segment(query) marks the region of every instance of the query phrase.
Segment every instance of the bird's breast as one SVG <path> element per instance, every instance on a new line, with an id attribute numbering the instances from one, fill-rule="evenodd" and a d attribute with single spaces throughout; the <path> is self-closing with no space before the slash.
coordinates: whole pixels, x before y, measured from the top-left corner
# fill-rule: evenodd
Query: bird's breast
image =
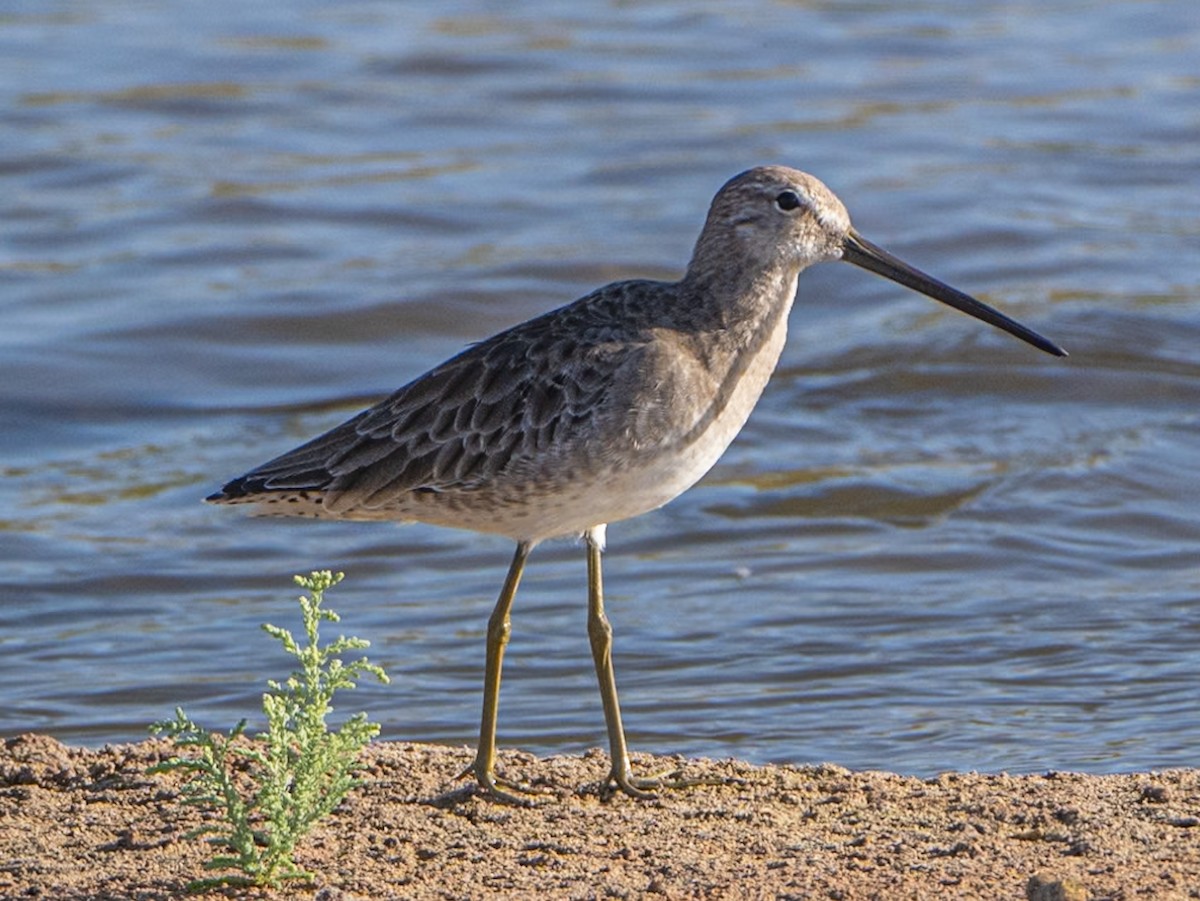
<path id="1" fill-rule="evenodd" d="M 739 335 L 717 333 L 693 336 L 686 340 L 663 340 L 653 343 L 630 380 L 635 387 L 625 387 L 626 396 L 618 406 L 624 421 L 603 423 L 597 432 L 606 435 L 604 466 L 577 487 L 581 506 L 588 508 L 593 519 L 588 525 L 618 521 L 655 509 L 687 490 L 709 471 L 744 426 L 779 361 L 786 339 L 790 298 L 761 323 Z"/>

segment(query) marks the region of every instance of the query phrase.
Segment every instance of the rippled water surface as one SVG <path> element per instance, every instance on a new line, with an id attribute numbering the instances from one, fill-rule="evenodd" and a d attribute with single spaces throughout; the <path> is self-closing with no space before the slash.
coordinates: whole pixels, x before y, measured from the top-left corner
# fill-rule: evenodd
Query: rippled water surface
<path id="1" fill-rule="evenodd" d="M 502 540 L 428 527 L 255 520 L 199 501 L 224 480 L 330 426 L 472 341 L 619 277 L 678 275 L 715 189 L 754 163 L 782 162 L 815 172 L 843 197 L 866 236 L 1063 342 L 1073 354 L 1064 362 L 847 265 L 806 272 L 781 368 L 743 434 L 703 483 L 659 512 L 610 527 L 606 577 L 626 723 L 634 749 L 932 773 L 943 769 L 1115 771 L 1196 763 L 1200 626 L 1200 269 L 1200 26 L 1192 2 L 652 3 L 47 3 L 0 11 L 0 597 L 0 735 L 35 729 L 87 744 L 136 739 L 177 704 L 214 727 L 254 714 L 263 682 L 289 664 L 257 624 L 297 625 L 290 573 L 330 567 L 349 573 L 330 600 L 395 678 L 344 700 L 382 722 L 385 738 L 472 744 L 477 726 L 484 628 L 512 548 Z M 605 744 L 585 634 L 583 549 L 561 541 L 538 548 L 517 601 L 501 711 L 501 742 L 549 754 Z"/>

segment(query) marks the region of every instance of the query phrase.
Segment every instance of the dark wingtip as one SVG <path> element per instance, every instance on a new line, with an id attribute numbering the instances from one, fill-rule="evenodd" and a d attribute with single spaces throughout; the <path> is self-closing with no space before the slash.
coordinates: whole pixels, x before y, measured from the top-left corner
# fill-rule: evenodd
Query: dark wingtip
<path id="1" fill-rule="evenodd" d="M 225 484 L 220 490 L 205 497 L 204 501 L 208 503 L 224 503 L 245 497 L 249 493 L 245 478 L 238 478 Z"/>
<path id="2" fill-rule="evenodd" d="M 333 477 L 327 470 L 321 467 L 300 470 L 283 475 L 273 474 L 267 469 L 273 465 L 269 463 L 262 467 L 228 482 L 218 491 L 207 496 L 204 500 L 209 503 L 235 503 L 247 500 L 256 501 L 263 499 L 265 495 L 277 493 L 306 492 L 319 492 L 329 487 Z"/>

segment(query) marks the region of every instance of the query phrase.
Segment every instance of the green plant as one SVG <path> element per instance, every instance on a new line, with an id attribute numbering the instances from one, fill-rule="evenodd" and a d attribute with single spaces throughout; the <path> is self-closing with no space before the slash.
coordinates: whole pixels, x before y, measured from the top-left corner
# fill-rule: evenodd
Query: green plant
<path id="1" fill-rule="evenodd" d="M 223 822 L 197 827 L 187 837 L 207 836 L 207 841 L 219 850 L 205 865 L 206 870 L 240 870 L 242 875 L 227 874 L 193 882 L 191 890 L 202 890 L 222 885 L 254 885 L 278 887 L 284 880 L 314 878 L 293 861 L 294 847 L 316 822 L 333 810 L 360 781 L 356 776 L 359 752 L 379 733 L 379 725 L 367 721 L 365 712 L 354 715 L 334 732 L 325 723 L 335 691 L 355 686 L 364 673 L 388 683 L 384 670 L 363 658 L 344 664 L 341 654 L 369 647 L 369 641 L 341 636 L 323 647 L 319 640 L 320 621 L 339 622 L 338 614 L 322 607 L 325 591 L 342 580 L 344 574 L 324 571 L 293 578 L 310 593 L 299 598 L 307 643 L 301 646 L 288 630 L 267 623 L 263 627 L 300 665 L 283 684 L 270 679 L 262 701 L 268 729 L 253 742 L 245 735 L 246 719 L 226 734 L 205 731 L 177 708 L 174 719 L 155 722 L 150 731 L 168 735 L 178 747 L 196 749 L 198 755 L 174 757 L 152 768 L 151 772 L 183 771 L 192 777 L 182 788 L 184 803 L 223 813 Z M 244 797 L 240 785 L 251 789 Z"/>

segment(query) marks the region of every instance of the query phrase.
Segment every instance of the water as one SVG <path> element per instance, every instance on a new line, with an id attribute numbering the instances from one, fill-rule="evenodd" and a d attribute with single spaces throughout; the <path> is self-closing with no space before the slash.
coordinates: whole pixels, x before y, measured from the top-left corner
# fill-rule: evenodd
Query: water
<path id="1" fill-rule="evenodd" d="M 1195 763 L 1200 606 L 1198 446 L 1200 311 L 1194 178 L 1200 164 L 1200 32 L 1192 3 L 648 3 L 644 4 L 218 3 L 21 3 L 0 14 L 0 305 L 0 686 L 0 735 L 39 730 L 84 745 L 136 739 L 177 704 L 215 728 L 255 712 L 263 682 L 288 666 L 257 624 L 297 625 L 290 573 L 331 566 L 350 575 L 330 600 L 394 676 L 392 687 L 365 686 L 343 702 L 383 723 L 385 738 L 473 744 L 477 724 L 485 623 L 512 549 L 503 541 L 425 527 L 252 520 L 198 500 L 227 479 L 333 424 L 472 341 L 621 276 L 674 277 L 685 262 L 713 191 L 729 176 L 757 162 L 787 163 L 817 173 L 846 201 L 864 235 L 1062 342 L 1073 354 L 1063 362 L 851 267 L 830 265 L 805 274 L 782 367 L 744 433 L 705 482 L 660 512 L 611 527 L 606 572 L 625 720 L 633 749 L 933 773 L 942 769 L 1119 771 Z M 583 549 L 563 541 L 537 550 L 517 603 L 501 708 L 500 743 L 552 754 L 605 744 L 585 637 Z"/>

